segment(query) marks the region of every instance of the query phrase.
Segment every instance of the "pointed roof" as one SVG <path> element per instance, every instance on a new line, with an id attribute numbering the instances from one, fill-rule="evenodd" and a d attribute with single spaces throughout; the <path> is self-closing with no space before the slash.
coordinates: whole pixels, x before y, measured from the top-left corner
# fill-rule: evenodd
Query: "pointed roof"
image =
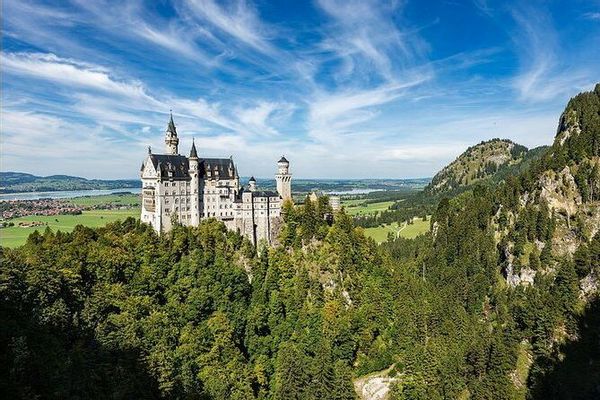
<path id="1" fill-rule="evenodd" d="M 193 138 L 193 141 L 190 153 L 190 158 L 198 158 L 197 153 L 196 147 L 195 146 L 195 142 Z"/>
<path id="2" fill-rule="evenodd" d="M 170 119 L 168 124 L 167 131 L 175 135 L 177 135 L 176 128 L 173 120 L 172 111 L 170 114 Z"/>
<path id="3" fill-rule="evenodd" d="M 255 178 L 252 176 L 249 180 L 249 182 L 256 182 Z"/>
<path id="4" fill-rule="evenodd" d="M 286 156 L 282 156 L 280 160 L 279 159 L 278 163 L 289 163 L 289 161 L 284 157 Z"/>

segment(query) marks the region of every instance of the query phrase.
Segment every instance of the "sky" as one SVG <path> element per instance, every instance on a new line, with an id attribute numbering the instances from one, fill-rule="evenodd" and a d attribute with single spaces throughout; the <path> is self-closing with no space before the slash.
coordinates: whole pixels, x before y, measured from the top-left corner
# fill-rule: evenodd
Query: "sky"
<path id="1" fill-rule="evenodd" d="M 64 174 L 103 179 L 136 178 L 149 145 L 155 153 L 164 152 L 164 134 L 171 109 L 180 137 L 180 154 L 188 154 L 194 138 L 200 157 L 228 157 L 232 155 L 242 176 L 272 177 L 278 159 L 284 154 L 290 161 L 293 176 L 305 178 L 402 178 L 431 176 L 469 146 L 494 137 L 507 138 L 529 147 L 552 143 L 559 116 L 570 97 L 600 81 L 600 0 L 534 1 L 449 0 L 445 1 L 265 0 L 48 1 L 3 0 L 2 13 L 0 169 L 45 175 Z"/>

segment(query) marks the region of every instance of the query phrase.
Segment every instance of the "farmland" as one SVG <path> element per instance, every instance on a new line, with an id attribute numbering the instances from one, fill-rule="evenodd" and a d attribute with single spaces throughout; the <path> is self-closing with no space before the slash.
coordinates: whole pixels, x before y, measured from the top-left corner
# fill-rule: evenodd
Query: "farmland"
<path id="1" fill-rule="evenodd" d="M 55 231 L 59 230 L 65 232 L 69 232 L 73 230 L 76 225 L 82 225 L 90 227 L 99 227 L 118 220 L 123 220 L 128 217 L 139 218 L 139 208 L 132 208 L 123 210 L 96 210 L 84 211 L 79 215 L 28 216 L 17 218 L 11 220 L 15 226 L 0 229 L 0 245 L 7 247 L 16 247 L 25 243 L 29 235 L 37 230 L 41 233 L 48 227 Z M 38 223 L 40 226 L 24 227 L 19 225 L 19 223 Z"/>
<path id="2" fill-rule="evenodd" d="M 373 239 L 379 243 L 386 241 L 389 233 L 391 233 L 396 236 L 407 238 L 413 238 L 428 231 L 430 226 L 430 217 L 428 217 L 427 221 L 424 221 L 420 218 L 414 218 L 412 224 L 403 223 L 400 225 L 396 222 L 372 228 L 365 228 L 365 235 Z"/>

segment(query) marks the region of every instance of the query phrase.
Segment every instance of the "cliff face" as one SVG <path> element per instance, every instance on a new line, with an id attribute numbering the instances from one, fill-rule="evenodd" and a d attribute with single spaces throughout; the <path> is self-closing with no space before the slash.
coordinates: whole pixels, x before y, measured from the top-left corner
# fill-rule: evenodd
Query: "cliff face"
<path id="1" fill-rule="evenodd" d="M 507 227 L 499 231 L 498 240 L 505 253 L 505 271 L 509 284 L 514 285 L 533 282 L 537 272 L 549 273 L 557 266 L 552 262 L 533 262 L 538 268 L 532 267 L 530 257 L 532 253 L 540 254 L 547 245 L 554 260 L 575 259 L 576 263 L 584 264 L 587 247 L 595 245 L 600 234 L 600 84 L 593 91 L 579 94 L 569 102 L 559 121 L 557 133 L 553 144 L 535 164 L 526 173 L 518 184 L 523 185 L 520 192 L 517 205 L 503 215 Z M 520 232 L 529 224 L 532 216 L 547 213 L 552 227 L 552 234 L 546 238 L 542 238 L 535 234 L 526 237 Z M 588 261 L 589 267 L 582 279 L 582 292 L 590 292 L 590 282 L 594 281 L 599 268 Z M 496 217 L 496 221 L 500 227 L 500 213 Z"/>
<path id="2" fill-rule="evenodd" d="M 553 145 L 544 156 L 538 174 L 535 200 L 546 202 L 548 206 L 555 214 L 558 229 L 554 239 L 558 255 L 571 255 L 576 251 L 579 244 L 590 241 L 600 230 L 600 83 L 594 91 L 582 93 L 571 99 L 561 117 Z"/>
<path id="3" fill-rule="evenodd" d="M 592 261 L 586 261 L 587 248 L 600 241 L 600 83 L 594 91 L 582 93 L 570 100 L 559 120 L 557 132 L 552 146 L 529 150 L 508 140 L 494 139 L 471 147 L 434 177 L 426 192 L 432 195 L 442 194 L 449 197 L 479 183 L 505 181 L 496 200 L 498 208 L 492 219 L 496 242 L 500 251 L 503 271 L 509 285 L 533 284 L 537 274 L 552 274 L 560 263 L 575 258 L 579 264 L 588 266 L 579 268 L 583 292 L 589 292 L 590 282 L 597 282 L 596 275 L 600 274 L 600 266 L 594 266 Z"/>
<path id="4" fill-rule="evenodd" d="M 506 139 L 493 139 L 491 140 L 482 142 L 469 148 L 450 164 L 436 174 L 426 189 L 430 193 L 435 194 L 447 192 L 467 186 L 491 177 L 500 171 L 510 166 L 515 165 L 522 161 L 529 149 Z"/>

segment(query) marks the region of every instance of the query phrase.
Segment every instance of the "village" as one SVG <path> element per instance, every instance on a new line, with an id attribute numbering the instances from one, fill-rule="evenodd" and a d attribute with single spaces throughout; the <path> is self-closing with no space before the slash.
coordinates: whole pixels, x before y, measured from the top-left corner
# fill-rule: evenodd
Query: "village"
<path id="1" fill-rule="evenodd" d="M 86 196 L 70 199 L 65 198 L 57 199 L 46 198 L 26 200 L 4 200 L 0 201 L 0 228 L 17 226 L 26 228 L 47 225 L 42 220 L 46 221 L 50 216 L 79 216 L 85 213 L 94 212 L 128 211 L 139 206 L 139 196 L 129 193 L 123 193 L 106 196 Z M 40 216 L 40 221 L 32 219 L 33 216 Z M 24 219 L 21 217 L 29 217 Z"/>

